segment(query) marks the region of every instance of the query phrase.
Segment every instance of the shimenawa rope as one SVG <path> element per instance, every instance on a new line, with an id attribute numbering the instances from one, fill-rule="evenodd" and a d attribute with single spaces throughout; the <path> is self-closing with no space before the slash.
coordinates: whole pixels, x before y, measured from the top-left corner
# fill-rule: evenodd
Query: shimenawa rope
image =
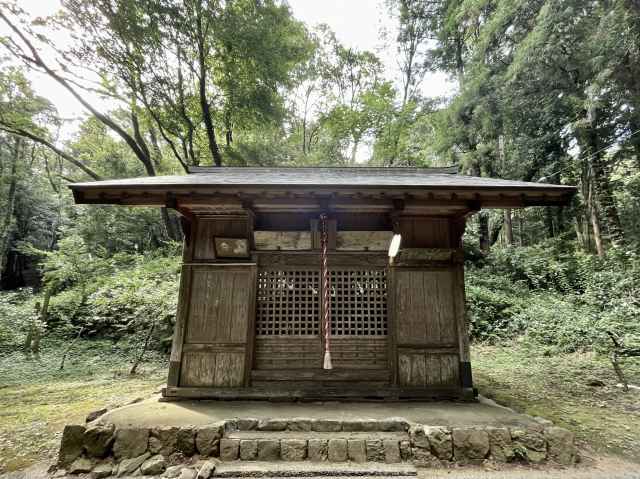
<path id="1" fill-rule="evenodd" d="M 327 259 L 328 236 L 327 225 L 327 214 L 320 214 L 321 230 L 321 272 L 323 280 L 324 323 L 324 354 L 323 369 L 328 370 L 332 370 L 332 365 L 330 349 L 331 320 L 330 315 L 331 302 L 330 287 L 330 280 Z"/>

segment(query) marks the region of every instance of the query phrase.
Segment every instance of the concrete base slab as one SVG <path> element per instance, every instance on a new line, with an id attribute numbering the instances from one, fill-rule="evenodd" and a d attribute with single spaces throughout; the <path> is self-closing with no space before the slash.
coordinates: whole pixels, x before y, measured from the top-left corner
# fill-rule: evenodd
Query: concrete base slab
<path id="1" fill-rule="evenodd" d="M 113 424 L 118 428 L 170 426 L 174 427 L 206 425 L 220 421 L 241 418 L 267 419 L 272 418 L 296 418 L 331 419 L 342 421 L 358 419 L 371 419 L 380 420 L 398 416 L 410 422 L 439 426 L 501 426 L 505 427 L 526 426 L 535 422 L 532 418 L 497 405 L 491 401 L 482 399 L 474 403 L 436 402 L 322 402 L 285 403 L 262 401 L 196 401 L 162 402 L 156 397 L 151 399 L 112 410 L 97 419 L 96 423 Z"/>
<path id="2" fill-rule="evenodd" d="M 236 462 L 220 464 L 216 467 L 215 477 L 227 478 L 252 477 L 271 478 L 292 477 L 329 477 L 333 478 L 342 477 L 380 477 L 415 478 L 417 471 L 415 467 L 410 465 L 362 464 L 355 465 L 351 464 L 305 463 L 269 462 Z"/>

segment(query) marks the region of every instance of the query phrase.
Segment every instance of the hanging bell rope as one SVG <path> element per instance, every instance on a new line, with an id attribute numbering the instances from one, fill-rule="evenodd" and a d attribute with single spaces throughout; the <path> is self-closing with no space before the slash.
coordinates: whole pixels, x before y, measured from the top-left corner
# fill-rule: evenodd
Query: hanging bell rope
<path id="1" fill-rule="evenodd" d="M 324 314 L 323 322 L 324 330 L 324 354 L 323 369 L 328 370 L 332 370 L 332 365 L 330 349 L 331 320 L 330 311 L 331 305 L 330 280 L 327 259 L 328 237 L 327 214 L 320 214 L 321 234 L 320 240 L 321 246 L 321 271 L 323 282 L 323 292 Z"/>

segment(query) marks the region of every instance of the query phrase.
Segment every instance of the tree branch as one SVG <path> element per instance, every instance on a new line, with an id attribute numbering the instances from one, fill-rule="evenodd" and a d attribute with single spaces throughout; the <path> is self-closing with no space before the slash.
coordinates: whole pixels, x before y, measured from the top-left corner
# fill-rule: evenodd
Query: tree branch
<path id="1" fill-rule="evenodd" d="M 57 147 L 52 143 L 47 140 L 28 131 L 23 129 L 10 127 L 0 124 L 0 130 L 4 131 L 8 133 L 29 139 L 48 148 L 65 160 L 80 169 L 94 180 L 102 180 L 102 178 L 90 168 L 82 162 L 76 159 L 67 153 Z"/>

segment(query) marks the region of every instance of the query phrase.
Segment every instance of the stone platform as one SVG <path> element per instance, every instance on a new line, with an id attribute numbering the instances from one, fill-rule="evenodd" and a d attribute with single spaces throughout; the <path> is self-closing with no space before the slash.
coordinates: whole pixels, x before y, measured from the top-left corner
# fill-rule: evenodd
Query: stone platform
<path id="1" fill-rule="evenodd" d="M 432 402 L 361 402 L 275 403 L 264 401 L 203 401 L 161 402 L 156 398 L 110 411 L 88 425 L 67 426 L 64 431 L 59 460 L 59 466 L 72 473 L 92 472 L 94 477 L 134 475 L 162 475 L 171 478 L 180 465 L 206 479 L 215 475 L 229 477 L 242 473 L 252 476 L 274 477 L 268 471 L 273 469 L 281 477 L 295 475 L 305 471 L 314 476 L 331 475 L 336 466 L 345 475 L 373 475 L 376 470 L 387 476 L 411 476 L 417 467 L 444 467 L 455 464 L 480 464 L 486 461 L 572 464 L 576 458 L 573 434 L 544 420 L 520 414 L 482 399 L 478 403 Z M 180 479 L 196 479 L 187 474 L 184 478 L 180 471 Z M 271 469 L 259 465 L 273 464 Z"/>
<path id="2" fill-rule="evenodd" d="M 478 402 L 317 402 L 298 402 L 294 403 L 261 401 L 198 401 L 160 402 L 159 397 L 109 411 L 98 419 L 98 423 L 113 424 L 117 427 L 154 427 L 159 426 L 180 427 L 189 425 L 198 426 L 239 418 L 269 419 L 274 418 L 300 418 L 344 420 L 369 419 L 379 420 L 394 417 L 403 417 L 407 422 L 443 426 L 515 426 L 525 427 L 536 422 L 533 418 L 520 414 L 481 397 Z"/>

